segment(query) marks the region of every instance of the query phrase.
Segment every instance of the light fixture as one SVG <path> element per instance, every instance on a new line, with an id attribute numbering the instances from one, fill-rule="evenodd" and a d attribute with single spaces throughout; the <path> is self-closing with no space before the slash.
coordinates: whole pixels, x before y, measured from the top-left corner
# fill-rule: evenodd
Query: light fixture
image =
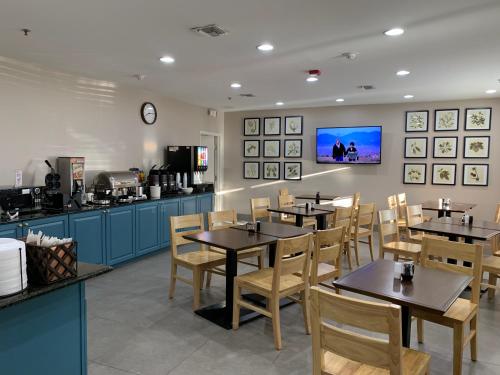
<path id="1" fill-rule="evenodd" d="M 169 56 L 164 56 L 160 58 L 160 61 L 166 64 L 170 64 L 175 62 L 175 59 L 173 57 Z"/>
<path id="2" fill-rule="evenodd" d="M 410 99 L 414 98 L 414 95 L 408 94 L 403 96 L 405 97 L 404 98 L 406 99 Z"/>
<path id="3" fill-rule="evenodd" d="M 230 87 L 233 88 L 237 89 L 242 87 L 242 85 L 241 84 L 237 82 L 232 82 L 234 83 L 231 83 Z"/>
<path id="4" fill-rule="evenodd" d="M 399 27 L 394 27 L 396 28 L 392 28 L 384 32 L 385 35 L 388 36 L 399 36 L 403 34 L 405 30 Z"/>
<path id="5" fill-rule="evenodd" d="M 257 48 L 259 51 L 266 52 L 272 51 L 274 48 L 274 46 L 272 44 L 268 43 L 265 43 L 258 45 Z"/>
<path id="6" fill-rule="evenodd" d="M 336 102 L 340 102 L 339 103 L 346 101 L 342 98 L 338 98 L 337 97 Z"/>
<path id="7" fill-rule="evenodd" d="M 497 90 L 493 89 L 489 89 L 485 91 L 487 94 L 494 94 L 498 91 Z"/>
<path id="8" fill-rule="evenodd" d="M 318 69 L 312 69 L 307 71 L 308 76 L 306 79 L 306 81 L 311 83 L 314 82 L 318 81 L 319 78 L 317 78 L 321 75 L 321 71 Z"/>
<path id="9" fill-rule="evenodd" d="M 314 76 L 310 76 L 306 78 L 306 81 L 309 82 L 314 82 L 318 81 L 318 77 Z"/>
<path id="10" fill-rule="evenodd" d="M 277 106 L 283 106 L 284 104 L 284 102 L 280 101 L 279 101 L 274 104 Z"/>
<path id="11" fill-rule="evenodd" d="M 404 70 L 400 70 L 395 74 L 398 76 L 406 76 L 410 74 L 410 71 Z"/>

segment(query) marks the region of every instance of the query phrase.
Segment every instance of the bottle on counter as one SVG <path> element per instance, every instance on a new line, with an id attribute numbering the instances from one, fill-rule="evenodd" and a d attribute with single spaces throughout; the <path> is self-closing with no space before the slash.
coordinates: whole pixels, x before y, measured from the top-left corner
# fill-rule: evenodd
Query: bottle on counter
<path id="1" fill-rule="evenodd" d="M 183 177 L 183 188 L 188 188 L 188 181 L 187 172 L 184 172 Z"/>
<path id="2" fill-rule="evenodd" d="M 320 203 L 320 192 L 317 192 L 316 195 L 315 200 L 315 202 L 318 206 Z"/>

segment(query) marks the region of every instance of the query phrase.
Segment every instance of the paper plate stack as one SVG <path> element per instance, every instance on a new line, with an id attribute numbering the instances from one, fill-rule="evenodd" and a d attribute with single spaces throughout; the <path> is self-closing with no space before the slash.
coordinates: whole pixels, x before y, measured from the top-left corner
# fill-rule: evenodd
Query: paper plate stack
<path id="1" fill-rule="evenodd" d="M 0 238 L 0 296 L 4 296 L 14 294 L 24 290 L 27 286 L 26 259 L 26 250 L 24 242 L 8 238 Z"/>

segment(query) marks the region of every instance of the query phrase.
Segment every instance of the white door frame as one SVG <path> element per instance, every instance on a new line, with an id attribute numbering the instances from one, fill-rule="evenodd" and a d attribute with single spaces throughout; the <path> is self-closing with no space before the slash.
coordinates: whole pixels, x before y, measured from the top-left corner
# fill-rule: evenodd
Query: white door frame
<path id="1" fill-rule="evenodd" d="M 216 181 L 214 187 L 216 193 L 222 188 L 223 178 L 223 138 L 222 140 L 223 135 L 220 133 L 201 130 L 200 133 L 200 144 L 201 142 L 202 136 L 213 136 L 215 139 L 215 144 L 217 151 L 218 159 L 218 163 L 214 171 L 216 177 Z M 216 194 L 215 205 L 215 209 L 220 211 L 222 203 Z"/>

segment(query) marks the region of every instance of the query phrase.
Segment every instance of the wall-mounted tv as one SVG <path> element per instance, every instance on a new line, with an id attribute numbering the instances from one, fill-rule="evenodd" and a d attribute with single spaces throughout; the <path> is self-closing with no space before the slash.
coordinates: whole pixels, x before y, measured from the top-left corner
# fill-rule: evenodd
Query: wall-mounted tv
<path id="1" fill-rule="evenodd" d="M 316 159 L 317 163 L 330 164 L 381 164 L 381 152 L 382 130 L 382 126 L 358 126 L 354 127 L 338 127 L 316 128 Z"/>

